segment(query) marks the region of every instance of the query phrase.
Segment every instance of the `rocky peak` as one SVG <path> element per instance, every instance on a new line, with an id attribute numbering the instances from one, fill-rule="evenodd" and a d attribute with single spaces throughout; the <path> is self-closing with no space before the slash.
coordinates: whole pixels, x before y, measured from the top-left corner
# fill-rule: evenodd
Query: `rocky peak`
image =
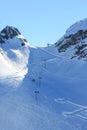
<path id="1" fill-rule="evenodd" d="M 1 36 L 6 39 L 13 38 L 13 37 L 21 34 L 18 29 L 12 26 L 6 26 L 1 32 Z"/>
<path id="2" fill-rule="evenodd" d="M 21 41 L 17 43 L 21 43 L 22 47 L 23 46 L 27 43 L 28 43 L 26 39 L 24 38 L 23 37 L 18 29 L 12 26 L 6 26 L 0 33 L 0 44 L 12 42 L 13 44 L 13 39 L 14 37 L 17 41 Z M 10 41 L 9 42 L 9 40 L 10 40 Z M 16 43 L 15 42 L 15 44 L 16 44 Z"/>
<path id="3" fill-rule="evenodd" d="M 56 41 L 56 46 L 58 50 L 59 53 L 66 52 L 68 52 L 68 50 L 70 54 L 73 54 L 69 57 L 72 58 L 78 57 L 79 59 L 83 58 L 87 60 L 87 19 L 86 19 L 81 21 L 79 22 L 78 22 L 70 27 L 66 32 L 62 39 L 57 42 Z M 70 48 L 72 52 L 70 53 Z"/>

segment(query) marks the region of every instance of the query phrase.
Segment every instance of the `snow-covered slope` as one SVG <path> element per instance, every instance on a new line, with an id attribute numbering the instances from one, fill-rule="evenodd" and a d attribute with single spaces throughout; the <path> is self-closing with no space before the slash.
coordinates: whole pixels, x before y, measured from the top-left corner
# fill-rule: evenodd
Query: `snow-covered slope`
<path id="1" fill-rule="evenodd" d="M 41 47 L 34 48 L 30 48 L 30 53 L 29 66 L 30 70 L 27 76 L 26 77 L 25 82 L 28 82 L 29 84 L 25 86 L 29 86 L 30 83 L 31 85 L 31 87 L 29 87 L 31 92 L 32 97 L 36 98 L 36 94 L 34 93 L 39 91 L 39 94 L 37 96 L 38 104 L 40 103 L 49 108 L 49 111 L 51 111 L 55 114 L 59 114 L 59 116 L 57 116 L 57 120 L 61 120 L 58 118 L 62 116 L 63 117 L 61 118 L 66 120 L 64 121 L 67 125 L 66 124 L 66 129 L 70 129 L 70 130 L 74 129 L 79 130 L 79 129 L 84 130 L 82 129 L 86 130 L 87 127 L 86 122 L 87 118 L 86 114 L 87 110 L 87 96 L 86 92 L 87 90 L 86 83 L 87 85 L 87 80 L 86 76 L 87 72 L 86 67 L 87 65 L 85 61 L 81 61 L 76 59 L 70 59 L 59 55 L 55 46 L 54 45 L 46 48 L 39 48 Z M 57 129 L 61 129 L 61 130 L 65 129 L 65 125 L 63 124 L 62 123 L 62 127 L 57 127 L 60 125 L 58 124 L 55 129 L 53 125 L 52 128 L 52 129 L 57 130 Z M 74 112 L 78 111 L 77 112 L 77 113 Z M 51 116 L 50 119 L 52 118 Z M 57 121 L 56 124 L 58 123 Z"/>
<path id="2" fill-rule="evenodd" d="M 10 78 L 11 76 L 12 84 L 14 83 L 16 86 L 16 83 L 22 81 L 28 70 L 27 65 L 28 65 L 29 51 L 29 44 L 24 39 L 17 29 L 11 26 L 6 26 L 6 28 L 2 30 L 0 34 L 0 38 L 3 42 L 0 43 L 0 60 L 1 58 L 0 67 L 0 74 L 1 82 L 4 82 L 4 80 Z M 8 82 L 8 83 L 11 81 L 7 80 L 6 83 Z"/>
<path id="3" fill-rule="evenodd" d="M 83 31 L 87 30 L 87 18 L 82 20 L 81 20 L 72 25 L 68 30 L 67 30 L 65 35 L 68 36 L 72 34 L 74 34 L 78 32 L 80 30 L 85 30 Z"/>
<path id="4" fill-rule="evenodd" d="M 73 59 L 71 58 L 76 58 L 80 59 L 87 60 L 87 19 L 83 19 L 85 20 L 82 20 L 78 22 L 77 22 L 70 27 L 66 32 L 64 36 L 59 40 L 56 42 L 57 50 L 58 48 L 59 55 L 63 55 L 68 56 L 66 57 Z"/>
<path id="5" fill-rule="evenodd" d="M 74 28 L 72 35 L 67 30 L 67 37 L 66 34 L 55 44 L 51 46 L 45 47 L 31 47 L 27 42 L 22 36 L 20 32 L 15 28 L 11 26 L 7 26 L 1 33 L 1 37 L 2 41 L 0 45 L 0 60 L 1 58 L 0 67 L 0 123 L 0 129 L 3 130 L 20 130 L 18 129 L 25 130 L 86 130 L 87 128 L 87 75 L 87 69 L 86 56 L 82 57 L 80 53 L 80 55 L 75 55 L 76 47 L 77 46 L 85 45 L 83 48 L 86 54 L 86 26 L 81 32 L 81 28 L 79 28 L 81 22 L 79 22 L 77 32 Z M 71 40 L 75 37 L 75 41 L 71 45 Z M 72 58 L 74 54 L 76 58 Z M 82 51 L 81 46 L 79 51 Z M 83 35 L 85 38 L 82 40 Z M 87 21 L 83 21 L 84 24 Z M 73 28 L 77 25 L 75 24 Z"/>

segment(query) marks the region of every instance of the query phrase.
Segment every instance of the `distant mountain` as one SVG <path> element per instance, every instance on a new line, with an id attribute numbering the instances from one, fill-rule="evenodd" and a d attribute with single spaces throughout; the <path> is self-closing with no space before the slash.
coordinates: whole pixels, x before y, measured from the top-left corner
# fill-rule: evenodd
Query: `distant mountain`
<path id="1" fill-rule="evenodd" d="M 74 24 L 67 30 L 65 34 L 61 39 L 56 42 L 56 46 L 58 50 L 59 53 L 61 53 L 65 52 L 65 56 L 67 52 L 68 56 L 72 59 L 73 58 L 75 58 L 87 60 L 87 19 L 85 19 L 80 21 L 79 21 Z"/>

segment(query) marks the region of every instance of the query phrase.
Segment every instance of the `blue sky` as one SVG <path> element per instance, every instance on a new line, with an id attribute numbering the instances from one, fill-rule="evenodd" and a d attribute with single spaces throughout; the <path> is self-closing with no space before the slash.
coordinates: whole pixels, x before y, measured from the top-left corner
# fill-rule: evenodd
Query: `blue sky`
<path id="1" fill-rule="evenodd" d="M 28 41 L 31 45 L 40 46 L 44 46 L 48 43 L 55 43 L 65 32 L 67 28 L 75 22 L 79 20 L 87 17 L 87 0 L 41 0 L 13 0 L 15 1 L 9 0 L 0 0 L 0 30 L 6 26 L 7 25 L 11 25 L 16 27 L 20 30 L 22 34 Z"/>

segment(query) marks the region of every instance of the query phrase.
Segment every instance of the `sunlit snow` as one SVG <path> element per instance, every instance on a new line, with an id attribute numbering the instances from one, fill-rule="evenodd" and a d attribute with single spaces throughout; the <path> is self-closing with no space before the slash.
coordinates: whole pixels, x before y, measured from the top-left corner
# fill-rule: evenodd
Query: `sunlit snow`
<path id="1" fill-rule="evenodd" d="M 8 39 L 5 44 L 0 44 L 0 78 L 0 130 L 56 130 L 87 130 L 87 69 L 87 65 L 86 61 L 75 59 L 70 59 L 69 57 L 72 53 L 72 47 L 66 55 L 58 53 L 55 45 L 44 47 L 32 47 L 26 42 L 24 46 L 21 46 L 20 38 L 23 38 L 21 34 L 12 39 Z"/>

